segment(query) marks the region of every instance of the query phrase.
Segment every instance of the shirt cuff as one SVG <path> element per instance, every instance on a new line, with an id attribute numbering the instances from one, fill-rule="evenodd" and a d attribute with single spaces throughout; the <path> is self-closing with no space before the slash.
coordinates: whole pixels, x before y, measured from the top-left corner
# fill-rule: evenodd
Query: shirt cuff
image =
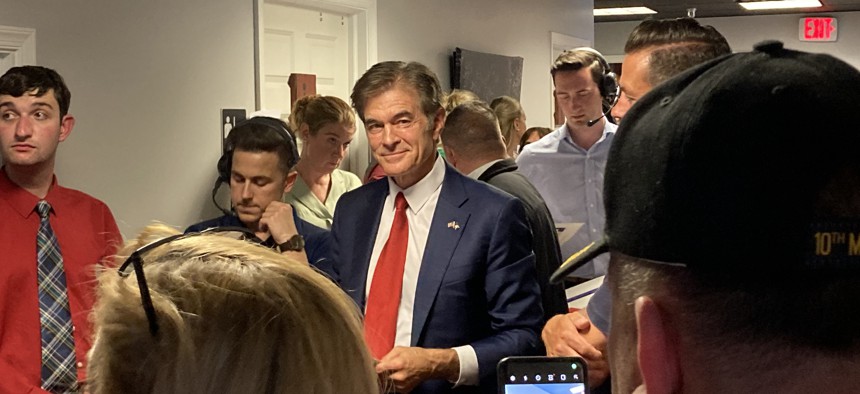
<path id="1" fill-rule="evenodd" d="M 457 354 L 459 361 L 459 379 L 455 382 L 454 387 L 465 386 L 477 386 L 480 381 L 479 379 L 478 362 L 476 353 L 473 347 L 469 345 L 454 347 L 453 349 Z"/>
<path id="2" fill-rule="evenodd" d="M 586 308 L 588 317 L 592 324 L 605 335 L 607 336 L 611 327 L 611 311 L 612 307 L 611 294 L 611 290 L 607 282 L 603 282 L 598 288 L 589 301 Z"/>

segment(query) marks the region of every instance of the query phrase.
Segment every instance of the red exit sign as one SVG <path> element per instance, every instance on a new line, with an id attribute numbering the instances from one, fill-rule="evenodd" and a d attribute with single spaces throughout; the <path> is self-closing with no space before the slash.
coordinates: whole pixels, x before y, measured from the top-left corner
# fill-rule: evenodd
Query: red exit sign
<path id="1" fill-rule="evenodd" d="M 837 40 L 838 31 L 836 18 L 830 17 L 806 17 L 800 19 L 799 28 L 799 39 L 802 41 L 820 41 L 831 42 Z"/>

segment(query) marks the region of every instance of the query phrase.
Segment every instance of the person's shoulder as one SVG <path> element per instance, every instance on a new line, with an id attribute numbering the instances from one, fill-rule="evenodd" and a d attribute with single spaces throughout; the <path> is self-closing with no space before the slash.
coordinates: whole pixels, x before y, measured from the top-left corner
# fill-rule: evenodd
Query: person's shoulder
<path id="1" fill-rule="evenodd" d="M 506 204 L 513 200 L 517 199 L 508 193 L 493 186 L 486 182 L 476 180 L 461 174 L 455 170 L 447 172 L 445 177 L 452 177 L 447 182 L 457 182 L 463 185 L 464 190 L 468 195 L 470 199 L 477 199 L 479 206 L 487 207 Z"/>
<path id="2" fill-rule="evenodd" d="M 313 236 L 325 236 L 329 234 L 329 230 L 325 229 L 299 217 L 296 217 L 296 224 L 298 232 L 304 237 L 307 238 Z"/>
<path id="3" fill-rule="evenodd" d="M 353 190 L 363 185 L 359 177 L 351 172 L 337 169 L 332 174 L 339 178 L 344 185 L 347 190 Z"/>
<path id="4" fill-rule="evenodd" d="M 101 200 L 89 194 L 79 190 L 69 188 L 56 184 L 53 193 L 61 199 L 62 203 L 77 207 L 88 207 L 110 211 L 109 206 Z"/>
<path id="5" fill-rule="evenodd" d="M 338 201 L 338 204 L 345 203 L 366 201 L 369 196 L 380 193 L 386 193 L 388 186 L 387 176 L 360 186 L 343 194 Z"/>
<path id="6" fill-rule="evenodd" d="M 230 226 L 242 226 L 241 222 L 236 218 L 228 215 L 224 215 L 216 218 L 206 220 L 192 225 L 185 229 L 184 233 L 197 232 L 212 228 Z"/>

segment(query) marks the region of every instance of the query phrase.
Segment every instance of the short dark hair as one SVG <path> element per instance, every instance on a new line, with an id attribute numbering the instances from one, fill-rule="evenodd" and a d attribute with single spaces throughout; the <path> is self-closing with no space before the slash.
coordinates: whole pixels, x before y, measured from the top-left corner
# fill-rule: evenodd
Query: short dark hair
<path id="1" fill-rule="evenodd" d="M 706 351 L 725 350 L 733 344 L 740 347 L 749 346 L 767 354 L 766 349 L 792 347 L 837 357 L 853 357 L 860 352 L 860 318 L 855 314 L 860 304 L 860 274 L 856 271 L 835 276 L 828 273 L 773 272 L 773 280 L 751 281 L 739 278 L 742 284 L 732 280 L 720 281 L 699 276 L 687 269 L 614 253 L 609 268 L 610 283 L 618 299 L 617 305 L 632 305 L 637 298 L 643 295 L 656 296 L 677 307 L 678 326 L 684 329 L 684 334 Z M 633 318 L 632 308 L 629 312 L 618 311 L 628 318 Z M 815 319 L 803 324 L 797 320 Z"/>
<path id="2" fill-rule="evenodd" d="M 455 107 L 447 117 L 441 135 L 443 145 L 459 150 L 464 154 L 478 158 L 490 156 L 504 156 L 506 151 L 500 130 L 498 120 L 494 112 L 486 103 L 479 101 L 471 101 Z"/>
<path id="3" fill-rule="evenodd" d="M 386 61 L 374 65 L 359 78 L 354 87 L 351 96 L 352 104 L 361 120 L 365 121 L 364 111 L 367 100 L 377 96 L 401 83 L 416 90 L 421 101 L 422 110 L 428 118 L 432 118 L 437 111 L 442 108 L 443 99 L 444 95 L 438 77 L 426 66 L 418 62 Z"/>
<path id="4" fill-rule="evenodd" d="M 716 51 L 720 53 L 731 53 L 730 47 L 726 39 L 713 27 L 709 25 L 702 26 L 696 19 L 686 17 L 673 19 L 656 19 L 646 20 L 637 25 L 628 37 L 624 50 L 627 54 L 651 47 L 673 44 L 694 42 L 714 46 Z"/>
<path id="5" fill-rule="evenodd" d="M 71 96 L 70 92 L 63 79 L 57 72 L 49 68 L 38 66 L 20 66 L 9 69 L 0 79 L 0 95 L 9 95 L 15 97 L 20 97 L 26 94 L 32 94 L 39 97 L 52 90 L 59 107 L 61 120 L 68 113 Z"/>
<path id="6" fill-rule="evenodd" d="M 276 130 L 272 127 L 262 122 L 255 122 L 253 119 L 240 124 L 231 130 L 226 140 L 226 145 L 232 147 L 232 152 L 240 151 L 251 152 L 271 152 L 276 153 L 279 159 L 279 168 L 287 175 L 292 169 L 289 163 L 294 163 L 298 161 L 298 157 L 293 157 L 292 141 L 286 141 L 282 133 Z M 292 134 L 286 123 L 279 119 L 270 118 L 283 124 L 284 129 Z M 230 171 L 233 169 L 226 169 Z"/>
<path id="7" fill-rule="evenodd" d="M 696 42 L 686 42 L 682 43 L 666 45 L 653 50 L 650 54 L 648 62 L 649 66 L 648 81 L 653 87 L 676 75 L 694 66 L 730 53 L 727 48 L 720 45 L 713 45 Z"/>
<path id="8" fill-rule="evenodd" d="M 554 78 L 558 72 L 573 71 L 578 71 L 585 67 L 589 68 L 592 79 L 600 89 L 601 94 L 603 95 L 603 76 L 612 70 L 607 69 L 608 64 L 599 52 L 591 48 L 583 47 L 566 50 L 559 55 L 555 61 L 550 71 L 554 82 Z"/>

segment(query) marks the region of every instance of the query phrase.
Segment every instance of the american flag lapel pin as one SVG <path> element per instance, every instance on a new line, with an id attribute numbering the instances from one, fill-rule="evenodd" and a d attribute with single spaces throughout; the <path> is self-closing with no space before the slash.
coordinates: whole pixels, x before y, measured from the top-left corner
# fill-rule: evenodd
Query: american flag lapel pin
<path id="1" fill-rule="evenodd" d="M 455 221 L 450 221 L 452 222 L 448 222 L 447 227 L 452 229 L 457 230 L 460 228 L 459 224 Z"/>

